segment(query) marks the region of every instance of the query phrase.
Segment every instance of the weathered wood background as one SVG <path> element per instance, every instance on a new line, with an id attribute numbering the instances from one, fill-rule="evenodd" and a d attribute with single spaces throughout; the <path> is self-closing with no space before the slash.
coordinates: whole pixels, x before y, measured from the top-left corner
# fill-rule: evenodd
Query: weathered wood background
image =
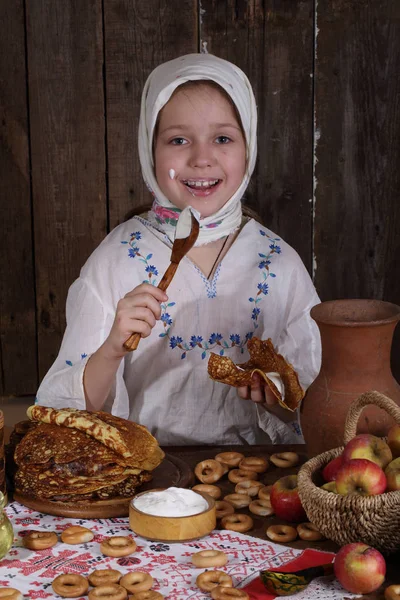
<path id="1" fill-rule="evenodd" d="M 1 396 L 34 394 L 39 382 L 57 354 L 64 328 L 64 309 L 67 290 L 87 257 L 103 238 L 133 208 L 150 199 L 141 179 L 136 145 L 141 89 L 148 74 L 156 64 L 187 52 L 210 52 L 237 63 L 248 75 L 254 87 L 259 110 L 259 157 L 253 185 L 246 202 L 259 212 L 268 225 L 298 250 L 313 277 L 322 300 L 344 297 L 379 298 L 400 304 L 400 101 L 400 1 L 394 0 L 199 0 L 0 0 L 0 154 Z M 400 377 L 400 334 L 393 345 L 393 371 Z"/>

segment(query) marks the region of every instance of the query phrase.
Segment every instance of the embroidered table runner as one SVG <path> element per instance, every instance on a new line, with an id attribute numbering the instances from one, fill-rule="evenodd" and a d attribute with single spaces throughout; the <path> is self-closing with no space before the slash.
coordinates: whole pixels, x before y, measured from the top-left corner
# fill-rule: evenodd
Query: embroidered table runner
<path id="1" fill-rule="evenodd" d="M 231 576 L 235 587 L 244 588 L 252 600 L 266 600 L 275 597 L 268 594 L 261 584 L 258 574 L 260 570 L 286 568 L 291 571 L 333 561 L 334 554 L 312 550 L 299 550 L 230 531 L 214 531 L 211 535 L 192 542 L 170 544 L 150 541 L 137 536 L 130 531 L 128 518 L 94 519 L 73 519 L 47 515 L 29 509 L 14 501 L 5 509 L 14 527 L 14 544 L 8 554 L 0 562 L 0 587 L 11 587 L 19 589 L 26 598 L 37 599 L 56 598 L 51 585 L 56 576 L 65 573 L 76 573 L 87 577 L 94 569 L 116 568 L 123 574 L 135 570 L 150 572 L 154 580 L 153 589 L 161 593 L 167 600 L 210 600 L 210 595 L 200 591 L 196 585 L 196 578 L 205 569 L 197 569 L 191 562 L 191 555 L 197 551 L 210 548 L 224 551 L 228 556 L 228 564 L 221 569 Z M 68 545 L 60 541 L 52 548 L 38 552 L 31 551 L 22 547 L 22 538 L 29 530 L 54 531 L 59 535 L 67 526 L 81 525 L 92 530 L 95 536 L 92 542 L 78 545 Z M 333 577 L 324 577 L 312 582 L 302 594 L 296 594 L 293 598 L 341 600 L 353 596 L 343 590 Z M 121 558 L 106 557 L 100 551 L 100 542 L 108 536 L 131 535 L 138 545 L 134 554 Z"/>

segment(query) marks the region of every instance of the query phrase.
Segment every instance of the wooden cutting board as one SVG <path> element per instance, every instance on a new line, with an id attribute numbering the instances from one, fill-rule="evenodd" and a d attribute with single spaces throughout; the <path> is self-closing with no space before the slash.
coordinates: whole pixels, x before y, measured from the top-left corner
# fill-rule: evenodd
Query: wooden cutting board
<path id="1" fill-rule="evenodd" d="M 130 498 L 115 498 L 108 500 L 100 500 L 89 502 L 56 502 L 49 500 L 42 500 L 14 492 L 14 500 L 33 510 L 43 513 L 58 516 L 74 518 L 101 518 L 124 517 L 129 516 L 129 506 Z M 164 460 L 153 472 L 153 479 L 140 487 L 138 491 L 142 492 L 153 488 L 182 487 L 189 487 L 193 484 L 194 478 L 193 472 L 186 462 L 179 458 L 166 453 Z"/>

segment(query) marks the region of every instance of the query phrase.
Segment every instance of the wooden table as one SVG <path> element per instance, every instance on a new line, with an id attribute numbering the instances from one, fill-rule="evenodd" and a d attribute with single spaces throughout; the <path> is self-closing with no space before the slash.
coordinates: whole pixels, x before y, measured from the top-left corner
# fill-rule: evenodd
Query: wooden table
<path id="1" fill-rule="evenodd" d="M 273 453 L 287 451 L 293 451 L 298 453 L 300 457 L 300 464 L 296 467 L 284 469 L 271 466 L 265 473 L 260 476 L 259 480 L 267 485 L 271 484 L 281 477 L 298 472 L 299 468 L 307 459 L 305 445 L 272 445 L 268 446 L 208 446 L 164 447 L 165 451 L 182 459 L 193 469 L 198 462 L 214 457 L 218 452 L 235 451 L 241 452 L 247 456 L 261 456 L 267 458 Z M 374 600 L 384 600 L 383 591 L 389 584 L 400 583 L 400 551 L 387 558 L 387 574 L 385 583 L 380 589 L 373 593 L 362 596 Z M 263 539 L 267 539 L 266 530 L 270 525 L 284 522 L 274 517 L 258 517 L 252 514 L 246 508 L 239 511 L 252 516 L 254 523 L 254 528 L 246 534 Z M 299 549 L 312 548 L 336 553 L 340 547 L 334 542 L 327 540 L 316 542 L 307 542 L 299 539 L 286 545 Z M 221 489 L 223 496 L 234 492 L 234 485 L 224 476 L 217 484 Z"/>

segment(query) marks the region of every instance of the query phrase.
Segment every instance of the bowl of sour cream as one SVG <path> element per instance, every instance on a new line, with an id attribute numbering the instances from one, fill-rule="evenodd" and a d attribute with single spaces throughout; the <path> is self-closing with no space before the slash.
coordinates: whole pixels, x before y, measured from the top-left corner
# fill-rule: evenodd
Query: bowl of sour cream
<path id="1" fill-rule="evenodd" d="M 216 526 L 216 511 L 214 498 L 196 491 L 183 488 L 171 487 L 166 489 L 154 489 L 140 493 L 131 500 L 129 508 L 129 521 L 131 530 L 139 536 L 155 541 L 164 541 L 173 542 L 188 541 L 208 535 Z"/>

